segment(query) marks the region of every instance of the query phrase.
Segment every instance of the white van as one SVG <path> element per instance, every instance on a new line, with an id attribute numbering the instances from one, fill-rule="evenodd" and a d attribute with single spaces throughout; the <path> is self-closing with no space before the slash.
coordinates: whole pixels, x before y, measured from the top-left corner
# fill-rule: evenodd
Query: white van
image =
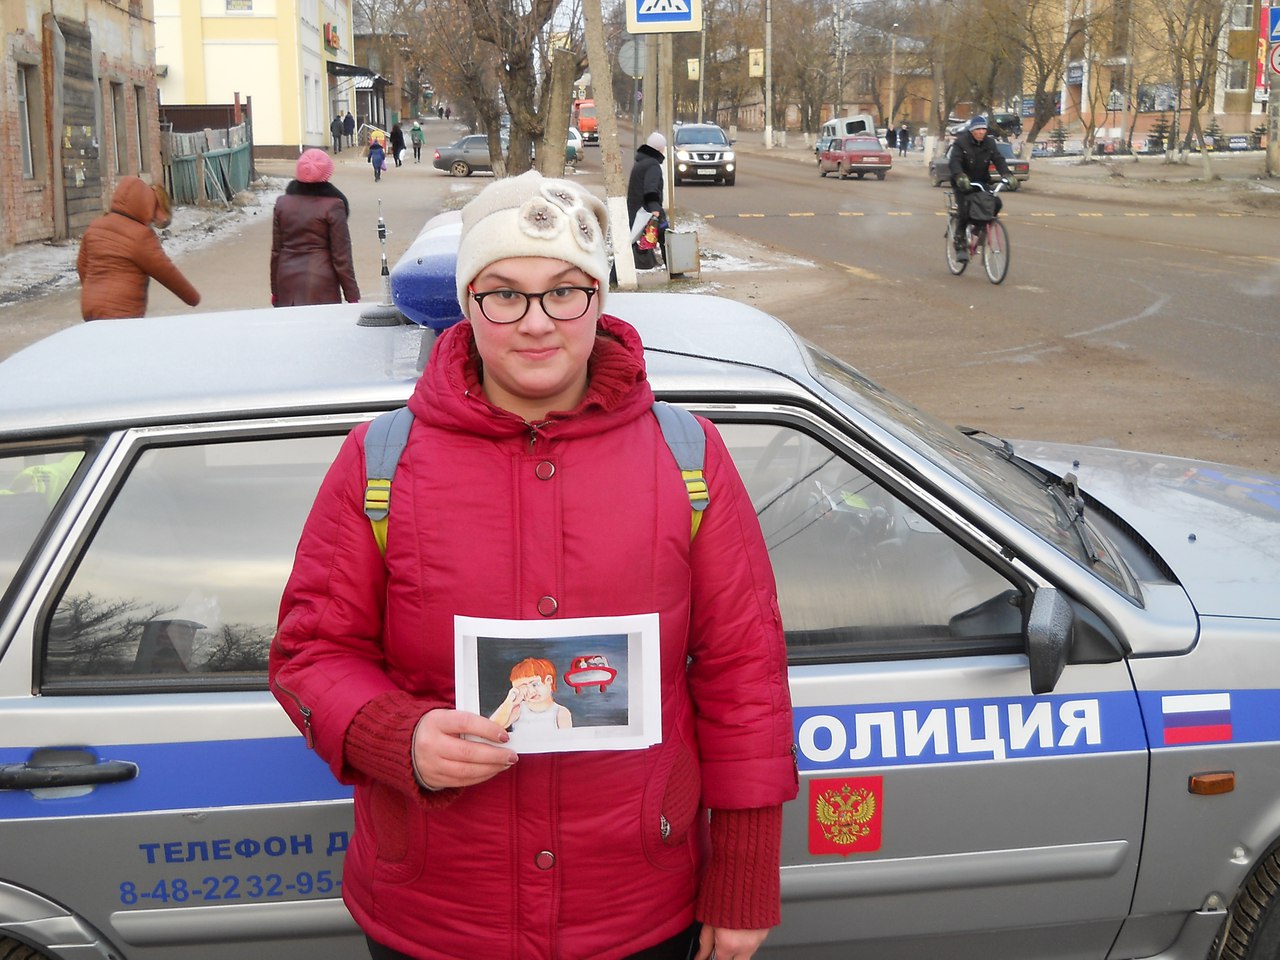
<path id="1" fill-rule="evenodd" d="M 876 135 L 877 129 L 874 117 L 869 114 L 857 114 L 831 119 L 823 124 L 820 135 L 822 138 L 851 135 L 861 133 Z"/>

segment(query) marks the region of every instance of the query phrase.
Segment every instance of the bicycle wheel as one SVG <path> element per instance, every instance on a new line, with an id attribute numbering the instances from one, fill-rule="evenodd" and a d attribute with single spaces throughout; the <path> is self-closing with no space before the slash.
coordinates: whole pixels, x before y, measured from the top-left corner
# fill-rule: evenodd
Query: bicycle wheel
<path id="1" fill-rule="evenodd" d="M 1008 235 L 1002 223 L 996 219 L 988 223 L 982 253 L 984 268 L 989 281 L 994 284 L 999 284 L 1004 281 L 1008 271 L 1010 255 Z"/>
<path id="2" fill-rule="evenodd" d="M 946 256 L 948 268 L 952 275 L 959 275 L 963 273 L 968 265 L 967 261 L 960 260 L 955 249 L 954 236 L 956 221 L 952 218 L 948 223 L 945 239 L 946 245 Z"/>

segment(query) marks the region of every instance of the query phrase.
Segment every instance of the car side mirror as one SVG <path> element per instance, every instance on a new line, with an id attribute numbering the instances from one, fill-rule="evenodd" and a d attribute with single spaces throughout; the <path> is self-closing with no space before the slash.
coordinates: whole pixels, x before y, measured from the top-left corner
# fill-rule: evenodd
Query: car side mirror
<path id="1" fill-rule="evenodd" d="M 1041 587 L 1034 593 L 1025 631 L 1032 694 L 1038 695 L 1052 692 L 1068 660 L 1074 628 L 1074 615 L 1070 603 L 1056 587 Z"/>

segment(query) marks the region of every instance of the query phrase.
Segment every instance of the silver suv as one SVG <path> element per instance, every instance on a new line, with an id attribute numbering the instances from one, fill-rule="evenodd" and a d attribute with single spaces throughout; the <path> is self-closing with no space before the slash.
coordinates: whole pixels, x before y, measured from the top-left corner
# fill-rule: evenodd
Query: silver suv
<path id="1" fill-rule="evenodd" d="M 735 184 L 737 168 L 735 152 L 732 147 L 732 142 L 718 125 L 709 123 L 689 123 L 675 126 L 673 152 L 674 157 L 673 178 L 677 185 L 687 180 L 700 181 L 711 181 L 731 186 Z"/>
<path id="2" fill-rule="evenodd" d="M 749 306 L 707 295 L 613 293 L 609 308 L 640 328 L 655 391 L 717 421 L 753 497 L 776 572 L 788 645 L 801 795 L 784 809 L 783 920 L 760 956 L 796 960 L 858 956 L 1083 960 L 1209 957 L 1219 936 L 1228 957 L 1274 960 L 1280 928 L 1276 878 L 1280 858 L 1280 479 L 1212 464 L 1097 449 L 1011 442 L 942 425 Z M 57 333 L 0 364 L 0 956 L 62 960 L 351 960 L 364 946 L 340 899 L 342 857 L 353 822 L 349 793 L 308 749 L 266 688 L 265 659 L 298 535 L 319 483 L 347 430 L 407 398 L 432 334 L 419 326 L 360 327 L 358 304 L 88 323 Z"/>

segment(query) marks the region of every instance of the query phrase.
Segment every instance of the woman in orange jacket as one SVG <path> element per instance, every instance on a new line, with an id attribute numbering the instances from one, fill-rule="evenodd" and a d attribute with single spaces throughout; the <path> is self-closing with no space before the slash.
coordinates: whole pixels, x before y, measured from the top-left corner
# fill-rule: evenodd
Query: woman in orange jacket
<path id="1" fill-rule="evenodd" d="M 82 238 L 76 267 L 82 284 L 81 303 L 84 320 L 142 317 L 145 313 L 150 279 L 155 278 L 190 306 L 200 303 L 200 295 L 164 252 L 151 224 L 167 226 L 170 220 L 169 200 L 162 187 L 153 187 L 135 176 L 126 176 L 120 180 L 113 194 L 110 212 L 92 222 Z"/>

